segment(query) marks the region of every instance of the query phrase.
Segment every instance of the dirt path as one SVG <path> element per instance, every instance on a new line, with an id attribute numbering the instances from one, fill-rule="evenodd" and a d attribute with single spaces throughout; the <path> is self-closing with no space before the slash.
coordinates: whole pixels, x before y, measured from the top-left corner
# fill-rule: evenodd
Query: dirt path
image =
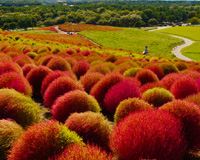
<path id="1" fill-rule="evenodd" d="M 178 58 L 186 61 L 195 61 L 191 59 L 183 55 L 182 56 L 181 49 L 183 49 L 185 47 L 189 46 L 195 42 L 190 40 L 189 39 L 173 35 L 167 34 L 173 37 L 178 38 L 184 40 L 184 44 L 177 46 L 172 49 L 172 53 Z M 172 26 L 167 26 L 165 27 L 158 27 L 157 29 L 149 30 L 150 31 L 158 30 L 168 28 Z"/>

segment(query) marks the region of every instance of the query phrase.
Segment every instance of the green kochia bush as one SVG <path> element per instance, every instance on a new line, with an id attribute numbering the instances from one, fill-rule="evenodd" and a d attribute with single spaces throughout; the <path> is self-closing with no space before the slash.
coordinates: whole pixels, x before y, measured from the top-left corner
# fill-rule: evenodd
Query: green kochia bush
<path id="1" fill-rule="evenodd" d="M 200 110 L 199 106 L 198 106 L 193 103 L 188 102 L 183 100 L 175 100 L 171 102 L 169 102 L 165 104 L 159 108 L 161 110 L 170 113 L 174 116 L 180 119 L 184 127 L 184 129 L 183 131 L 186 137 L 188 144 L 188 148 L 187 146 L 188 152 L 193 151 L 199 151 L 200 149 L 200 124 Z"/>
<path id="2" fill-rule="evenodd" d="M 78 90 L 74 90 L 66 93 L 63 95 L 57 98 L 53 106 L 52 107 L 52 118 L 64 123 L 65 121 L 71 113 L 78 112 L 83 112 L 87 111 L 100 112 L 100 107 L 98 103 L 95 99 L 95 98 L 83 91 Z"/>
<path id="3" fill-rule="evenodd" d="M 131 68 L 127 70 L 123 73 L 124 76 L 129 77 L 134 77 L 138 71 L 142 70 L 142 68 L 137 67 L 135 68 Z"/>
<path id="4" fill-rule="evenodd" d="M 62 153 L 57 156 L 56 156 L 55 160 L 114 160 L 111 155 L 106 155 L 108 154 L 104 151 L 101 151 L 99 147 L 92 145 L 87 144 L 86 146 L 80 145 L 72 145 L 66 148 Z"/>
<path id="5" fill-rule="evenodd" d="M 41 114 L 40 106 L 37 105 L 31 98 L 20 93 L 13 89 L 0 89 L 0 119 L 5 118 L 9 118 L 14 120 L 19 124 L 24 127 L 30 126 L 31 125 L 40 121 L 40 112 Z"/>
<path id="6" fill-rule="evenodd" d="M 182 133 L 182 126 L 180 120 L 168 113 L 155 110 L 151 110 L 147 111 L 143 111 L 135 113 L 132 113 L 117 124 L 112 132 L 111 131 L 110 144 L 111 149 L 114 155 L 116 155 L 118 159 L 123 160 L 129 160 L 133 159 L 137 160 L 142 159 L 146 159 L 169 160 L 182 160 L 186 151 L 187 143 L 183 134 Z"/>
<path id="7" fill-rule="evenodd" d="M 114 116 L 114 122 L 117 123 L 119 122 L 131 113 L 136 112 L 142 111 L 149 110 L 153 109 L 153 105 L 151 105 L 143 100 L 138 98 L 130 98 L 126 99 L 120 102 L 121 103 L 117 106 Z"/>
<path id="8" fill-rule="evenodd" d="M 67 127 L 52 120 L 48 120 L 38 124 L 36 124 L 28 128 L 21 137 L 17 139 L 17 140 L 10 151 L 10 155 L 8 156 L 8 160 L 46 160 L 50 157 L 54 156 L 62 151 L 68 146 L 79 143 L 83 145 L 82 139 L 74 132 L 70 131 Z"/>
<path id="9" fill-rule="evenodd" d="M 173 64 L 168 62 L 166 63 L 162 63 L 159 65 L 162 69 L 164 73 L 164 75 L 166 75 L 170 73 L 174 73 L 175 71 L 175 73 L 179 72 L 178 68 Z"/>
<path id="10" fill-rule="evenodd" d="M 1 152 L 0 156 L 0 160 L 5 160 L 7 156 L 8 152 L 8 151 L 12 146 L 14 142 L 17 138 L 23 134 L 23 129 L 20 125 L 15 122 L 11 120 L 9 120 L 1 119 L 0 122 L 0 154 Z"/>
<path id="11" fill-rule="evenodd" d="M 156 87 L 152 89 L 150 89 L 146 91 L 142 94 L 142 98 L 143 100 L 148 102 L 148 103 L 152 104 L 156 107 L 159 107 L 168 102 L 173 101 L 171 100 L 175 99 L 172 93 L 171 93 L 167 90 L 163 88 Z"/>
<path id="12" fill-rule="evenodd" d="M 67 120 L 66 120 L 65 124 L 70 130 L 75 131 L 78 135 L 82 137 L 84 142 L 87 143 L 94 144 L 100 147 L 101 147 L 101 149 L 108 151 L 110 151 L 109 144 L 108 146 L 109 140 L 109 138 L 111 130 L 111 125 L 110 125 L 108 120 L 100 113 L 96 113 L 89 111 L 88 112 L 80 113 L 75 113 L 71 114 Z"/>

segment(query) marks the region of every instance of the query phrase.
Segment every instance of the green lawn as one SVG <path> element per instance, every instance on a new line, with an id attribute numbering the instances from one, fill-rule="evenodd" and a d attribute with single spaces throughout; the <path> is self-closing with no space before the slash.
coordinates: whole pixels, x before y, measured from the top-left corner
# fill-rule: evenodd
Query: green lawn
<path id="1" fill-rule="evenodd" d="M 196 42 L 189 46 L 182 49 L 181 52 L 182 54 L 188 57 L 197 61 L 200 61 L 200 41 Z"/>
<path id="2" fill-rule="evenodd" d="M 123 31 L 107 31 L 109 32 L 101 31 L 86 31 L 78 33 L 92 40 L 98 44 L 105 47 L 109 47 L 113 48 L 129 50 L 134 52 L 138 52 L 142 53 L 144 51 L 146 44 L 148 47 L 149 54 L 154 55 L 158 55 L 168 57 L 176 57 L 171 53 L 171 49 L 176 46 L 182 43 L 183 43 L 183 41 L 179 39 L 171 37 L 167 35 L 159 33 L 144 31 L 139 29 L 129 28 L 124 28 Z"/>
<path id="3" fill-rule="evenodd" d="M 173 27 L 165 29 L 153 31 L 156 32 L 160 32 L 164 33 L 171 34 L 183 37 L 185 37 L 194 41 L 197 41 L 191 45 L 181 50 L 181 53 L 186 56 L 197 61 L 200 61 L 200 26 L 183 26 L 181 27 Z"/>

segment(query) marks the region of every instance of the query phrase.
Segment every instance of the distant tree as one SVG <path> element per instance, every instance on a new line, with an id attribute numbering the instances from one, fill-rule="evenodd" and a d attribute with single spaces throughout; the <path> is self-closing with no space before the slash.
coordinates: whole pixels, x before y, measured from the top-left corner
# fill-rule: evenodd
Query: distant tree
<path id="1" fill-rule="evenodd" d="M 191 11 L 190 13 L 189 11 L 187 18 L 188 16 L 188 19 L 192 18 L 196 16 L 197 16 L 197 12 L 195 11 Z"/>
<path id="2" fill-rule="evenodd" d="M 142 27 L 145 27 L 146 25 L 146 23 L 144 21 L 140 20 L 141 21 L 137 21 L 134 25 L 134 27 L 140 27 L 138 28 Z"/>
<path id="3" fill-rule="evenodd" d="M 196 24 L 200 24 L 200 19 L 196 17 L 195 17 L 188 19 L 188 21 L 186 22 L 193 24 L 193 25 Z"/>
<path id="4" fill-rule="evenodd" d="M 151 26 L 158 25 L 158 21 L 154 18 L 150 19 L 149 18 L 148 24 Z"/>
<path id="5" fill-rule="evenodd" d="M 168 17 L 167 15 L 167 20 L 170 22 L 174 22 L 176 18 L 175 19 L 175 15 L 169 15 Z"/>
<path id="6" fill-rule="evenodd" d="M 9 29 L 15 30 L 14 29 L 18 28 L 18 23 L 14 22 L 11 22 L 9 25 Z"/>

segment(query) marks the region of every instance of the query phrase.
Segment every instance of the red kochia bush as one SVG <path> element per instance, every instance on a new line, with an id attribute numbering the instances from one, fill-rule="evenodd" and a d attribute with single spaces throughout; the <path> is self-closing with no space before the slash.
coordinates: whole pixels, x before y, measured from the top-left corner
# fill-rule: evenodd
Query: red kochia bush
<path id="1" fill-rule="evenodd" d="M 87 143 L 94 144 L 102 148 L 103 150 L 110 151 L 109 144 L 109 138 L 111 130 L 111 127 L 108 120 L 100 113 L 96 113 L 89 111 L 88 112 L 80 113 L 75 113 L 71 114 L 67 120 L 66 120 L 65 124 L 70 130 L 74 131 L 81 137 L 82 137 L 84 142 Z"/>
<path id="2" fill-rule="evenodd" d="M 196 79 L 196 82 L 198 85 L 200 91 L 200 77 Z"/>
<path id="3" fill-rule="evenodd" d="M 51 120 L 52 121 L 45 121 L 41 123 L 37 124 L 34 125 L 28 128 L 24 133 L 14 144 L 11 150 L 10 151 L 10 155 L 8 156 L 8 160 L 47 160 L 49 156 L 50 157 L 61 152 L 64 148 L 70 145 L 79 143 L 83 143 L 81 138 L 74 132 L 70 131 L 68 128 L 63 125 Z"/>
<path id="4" fill-rule="evenodd" d="M 162 68 L 157 65 L 154 65 L 153 64 L 146 66 L 145 69 L 148 69 L 155 73 L 158 77 L 160 79 L 162 79 L 164 77 L 164 73 L 162 69 Z"/>
<path id="5" fill-rule="evenodd" d="M 147 110 L 153 109 L 153 105 L 151 105 L 143 100 L 138 98 L 129 98 L 127 99 L 126 99 L 120 102 L 121 103 L 117 106 L 114 116 L 114 122 L 117 123 L 127 116 L 131 113 L 136 112 Z"/>
<path id="6" fill-rule="evenodd" d="M 102 63 L 95 65 L 91 67 L 88 71 L 88 73 L 93 72 L 99 72 L 105 75 L 106 74 L 110 73 L 110 70 L 108 66 Z"/>
<path id="7" fill-rule="evenodd" d="M 79 60 L 81 61 L 77 61 L 73 66 L 72 70 L 76 75 L 79 79 L 82 75 L 83 75 L 89 70 L 91 66 L 88 62 L 84 60 Z"/>
<path id="8" fill-rule="evenodd" d="M 22 67 L 26 64 L 35 64 L 33 60 L 27 55 L 21 54 L 23 55 L 19 55 L 13 58 L 13 61 L 20 65 Z"/>
<path id="9" fill-rule="evenodd" d="M 33 64 L 26 64 L 22 67 L 23 73 L 23 74 L 26 78 L 26 76 L 31 69 L 37 66 Z"/>
<path id="10" fill-rule="evenodd" d="M 92 87 L 90 94 L 95 97 L 95 98 L 98 102 L 100 104 L 101 108 L 105 108 L 103 106 L 103 100 L 105 96 L 105 95 L 111 87 L 123 80 L 125 79 L 124 76 L 117 72 L 112 72 L 110 73 L 105 76 Z"/>
<path id="11" fill-rule="evenodd" d="M 141 94 L 142 93 L 143 93 L 149 89 L 151 89 L 156 87 L 165 88 L 165 86 L 159 81 L 160 82 L 152 83 L 147 83 L 140 87 Z"/>
<path id="12" fill-rule="evenodd" d="M 68 72 L 67 71 L 63 72 L 64 71 L 60 71 L 56 70 L 58 71 L 54 71 L 50 73 L 46 76 L 42 82 L 41 89 L 41 94 L 43 97 L 46 90 L 50 83 L 54 81 L 56 79 L 63 76 L 68 76 Z"/>
<path id="13" fill-rule="evenodd" d="M 47 68 L 48 67 L 53 70 L 70 71 L 71 70 L 71 66 L 68 62 L 68 61 L 63 58 L 59 56 L 53 56 L 55 57 L 51 58 L 47 64 Z"/>
<path id="14" fill-rule="evenodd" d="M 30 70 L 26 77 L 27 79 L 31 85 L 33 89 L 33 96 L 36 97 L 41 97 L 40 90 L 41 92 L 41 85 L 44 78 L 51 72 L 52 72 L 52 70 L 45 66 L 40 65 L 40 66 L 35 67 Z"/>
<path id="15" fill-rule="evenodd" d="M 143 69 L 139 71 L 136 73 L 136 74 L 135 78 L 140 81 L 142 85 L 146 84 L 147 83 L 158 82 L 159 80 L 156 74 L 150 70 L 148 69 Z"/>
<path id="16" fill-rule="evenodd" d="M 18 72 L 19 74 L 23 74 L 23 72 L 21 68 L 17 63 L 13 62 L 0 62 L 0 75 L 7 72 Z"/>
<path id="17" fill-rule="evenodd" d="M 142 99 L 147 102 L 154 105 L 155 107 L 159 107 L 168 102 L 172 101 L 174 98 L 173 94 L 171 93 L 167 90 L 163 88 L 156 87 L 152 89 L 150 89 L 146 91 L 142 94 Z"/>
<path id="18" fill-rule="evenodd" d="M 160 84 L 163 84 L 166 89 L 170 90 L 171 87 L 175 80 L 176 80 L 182 76 L 182 74 L 180 73 L 171 73 L 162 78 L 160 82 L 162 83 Z"/>
<path id="19" fill-rule="evenodd" d="M 114 155 L 118 156 L 119 160 L 129 160 L 133 159 L 137 160 L 142 159 L 146 159 L 169 160 L 182 160 L 185 153 L 186 148 L 187 144 L 185 138 L 182 134 L 182 127 L 181 123 L 179 119 L 174 117 L 170 114 L 165 112 L 149 110 L 131 114 L 118 123 L 118 124 L 111 133 L 110 142 L 110 146 L 112 150 Z"/>
<path id="20" fill-rule="evenodd" d="M 64 77 L 60 77 L 54 80 L 48 87 L 45 92 L 43 97 L 45 106 L 49 108 L 51 108 L 57 97 L 58 97 L 62 95 L 67 92 L 78 89 L 78 90 L 82 90 L 83 92 L 84 88 L 83 87 L 79 82 L 75 81 L 69 77 L 65 76 Z"/>
<path id="21" fill-rule="evenodd" d="M 191 151 L 199 151 L 200 149 L 200 124 L 200 110 L 199 106 L 198 106 L 193 103 L 188 102 L 183 100 L 174 100 L 174 101 L 167 103 L 160 107 L 159 109 L 166 112 L 170 113 L 174 116 L 180 119 L 184 127 L 184 133 L 186 137 L 186 139 L 188 143 L 188 150 Z"/>
<path id="22" fill-rule="evenodd" d="M 32 89 L 29 83 L 26 78 L 22 75 L 16 72 L 7 72 L 9 73 L 5 73 L 1 75 L 0 76 L 0 88 L 10 88 L 10 89 L 12 88 L 19 92 L 24 94 L 27 95 L 32 96 Z"/>
<path id="23" fill-rule="evenodd" d="M 86 92 L 78 90 L 74 90 L 66 93 L 63 95 L 57 98 L 53 106 L 51 111 L 52 113 L 52 118 L 64 123 L 65 121 L 71 113 L 78 112 L 83 112 L 87 111 L 100 112 L 100 110 L 101 110 L 99 105 L 95 99 L 95 98 L 87 94 Z"/>
<path id="24" fill-rule="evenodd" d="M 195 94 L 199 92 L 199 88 L 198 85 L 195 80 L 191 78 L 186 76 L 182 76 L 182 77 L 175 81 L 171 87 L 170 90 L 173 95 L 174 93 L 175 98 L 177 99 L 181 99 L 193 94 Z"/>
<path id="25" fill-rule="evenodd" d="M 55 160 L 113 160 L 112 156 L 107 154 L 105 151 L 101 151 L 99 147 L 92 145 L 87 144 L 86 146 L 80 145 L 71 145 L 64 150 L 60 155 L 56 156 Z"/>
<path id="26" fill-rule="evenodd" d="M 191 95 L 185 98 L 184 100 L 188 101 L 189 102 L 197 104 L 199 107 L 200 109 L 200 93 L 192 95 Z"/>
<path id="27" fill-rule="evenodd" d="M 140 90 L 138 84 L 132 79 L 126 79 L 116 84 L 109 89 L 105 96 L 104 100 L 104 106 L 106 109 L 108 111 L 113 114 L 114 114 L 116 109 L 120 102 L 124 100 L 125 99 L 136 97 L 139 97 L 140 99 L 141 95 Z"/>
<path id="28" fill-rule="evenodd" d="M 100 80 L 105 76 L 101 73 L 97 72 L 92 72 L 90 73 L 86 73 L 85 75 L 81 76 L 80 81 L 80 82 L 83 86 L 84 88 L 87 93 L 90 93 L 91 88 Z"/>
<path id="29" fill-rule="evenodd" d="M 5 160 L 7 156 L 8 152 L 8 151 L 12 146 L 14 142 L 17 138 L 23 134 L 23 129 L 20 125 L 15 122 L 11 120 L 9 120 L 1 119 L 0 122 L 0 154 L 1 152 L 0 157 L 1 160 Z"/>

